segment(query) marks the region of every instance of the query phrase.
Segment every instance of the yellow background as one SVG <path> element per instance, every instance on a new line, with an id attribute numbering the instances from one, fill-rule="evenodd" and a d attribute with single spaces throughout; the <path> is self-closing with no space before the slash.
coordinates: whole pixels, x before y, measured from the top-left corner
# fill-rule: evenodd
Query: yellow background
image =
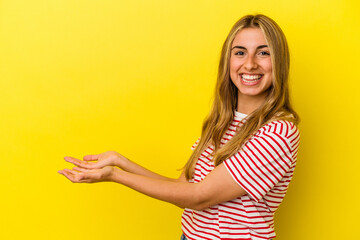
<path id="1" fill-rule="evenodd" d="M 189 148 L 199 136 L 202 121 L 210 107 L 221 45 L 234 22 L 243 15 L 250 13 L 263 13 L 275 19 L 286 33 L 291 51 L 291 89 L 294 106 L 302 118 L 301 126 L 302 140 L 296 171 L 287 195 L 276 215 L 276 230 L 279 240 L 316 239 L 360 239 L 358 194 L 359 186 L 359 126 L 359 23 L 359 4 L 354 0 L 315 0 L 204 1 L 184 0 L 180 1 L 150 0 L 123 1 L 99 0 L 1 0 L 0 5 L 0 101 L 2 115 L 0 119 L 1 148 L 0 183 L 1 198 L 0 239 L 179 239 L 181 208 L 149 198 L 115 183 L 85 184 L 73 184 L 55 172 L 70 165 L 63 161 L 63 157 L 68 155 L 80 158 L 84 155 L 114 150 L 155 171 L 175 178 L 191 153 Z"/>

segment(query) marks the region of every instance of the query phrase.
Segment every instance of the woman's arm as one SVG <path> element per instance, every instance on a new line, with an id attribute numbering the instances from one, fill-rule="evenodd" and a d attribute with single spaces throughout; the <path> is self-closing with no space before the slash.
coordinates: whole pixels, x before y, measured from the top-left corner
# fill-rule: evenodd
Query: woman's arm
<path id="1" fill-rule="evenodd" d="M 64 159 L 68 162 L 72 163 L 78 167 L 86 169 L 99 169 L 108 166 L 116 166 L 127 172 L 151 178 L 164 180 L 171 181 L 186 181 L 184 173 L 182 173 L 178 179 L 170 178 L 161 175 L 151 171 L 135 163 L 118 153 L 114 151 L 108 151 L 103 153 L 95 155 L 88 155 L 84 156 L 83 160 L 78 159 L 71 157 L 65 157 Z"/>
<path id="2" fill-rule="evenodd" d="M 120 155 L 119 159 L 121 159 L 118 164 L 117 166 L 123 170 L 129 173 L 132 173 L 137 175 L 144 176 L 150 178 L 162 180 L 171 181 L 176 181 L 174 182 L 181 181 L 186 181 L 184 173 L 183 171 L 178 179 L 176 179 L 167 177 L 154 172 L 128 159 L 121 155 Z"/>
<path id="3" fill-rule="evenodd" d="M 221 164 L 206 176 L 204 180 L 198 183 L 178 182 L 136 174 L 112 167 L 107 167 L 100 169 L 96 169 L 90 170 L 86 169 L 74 168 L 79 171 L 65 169 L 59 172 L 73 182 L 79 183 L 83 182 L 88 183 L 103 181 L 110 181 L 122 184 L 148 196 L 177 205 L 182 208 L 189 208 L 197 210 L 202 210 L 217 204 L 234 199 L 247 193 L 234 181 L 224 165 Z"/>

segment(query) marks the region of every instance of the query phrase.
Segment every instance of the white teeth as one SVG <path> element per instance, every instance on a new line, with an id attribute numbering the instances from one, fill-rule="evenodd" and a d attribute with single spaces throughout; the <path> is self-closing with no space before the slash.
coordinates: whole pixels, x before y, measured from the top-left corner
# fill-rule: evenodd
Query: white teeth
<path id="1" fill-rule="evenodd" d="M 257 80 L 261 78 L 263 76 L 261 75 L 254 75 L 242 74 L 241 77 L 245 80 Z"/>

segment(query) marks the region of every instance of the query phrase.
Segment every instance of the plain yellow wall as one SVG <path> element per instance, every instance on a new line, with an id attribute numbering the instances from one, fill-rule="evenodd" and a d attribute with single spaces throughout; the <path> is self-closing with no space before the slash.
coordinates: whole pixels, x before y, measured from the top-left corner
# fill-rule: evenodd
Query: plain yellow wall
<path id="1" fill-rule="evenodd" d="M 354 136 L 359 135 L 359 38 L 359 4 L 354 0 L 315 0 L 204 1 L 184 0 L 180 1 L 150 0 L 125 1 L 97 0 L 1 0 L 0 5 L 0 100 L 2 115 L 0 119 L 1 149 L 0 185 L 1 197 L 0 239 L 147 239 L 162 240 L 179 239 L 181 208 L 146 197 L 115 183 L 85 184 L 73 184 L 55 172 L 69 166 L 62 159 L 68 155 L 81 158 L 84 154 L 94 154 L 109 150 L 115 150 L 155 171 L 173 177 L 180 175 L 177 169 L 183 166 L 190 154 L 189 148 L 199 136 L 202 121 L 210 107 L 221 45 L 234 22 L 243 15 L 251 13 L 263 13 L 275 19 L 283 29 L 288 39 L 291 52 L 291 89 L 294 106 L 302 118 L 300 127 L 302 136 L 297 168 L 286 198 L 276 214 L 276 230 L 279 240 L 328 239 L 360 239 L 358 195 L 359 183 L 359 155 L 357 151 L 360 141 Z"/>

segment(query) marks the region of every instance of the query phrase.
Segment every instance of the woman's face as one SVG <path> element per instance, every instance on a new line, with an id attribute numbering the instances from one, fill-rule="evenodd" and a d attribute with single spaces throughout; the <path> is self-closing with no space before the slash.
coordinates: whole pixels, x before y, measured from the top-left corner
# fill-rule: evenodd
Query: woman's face
<path id="1" fill-rule="evenodd" d="M 239 99 L 265 100 L 267 93 L 267 91 L 272 84 L 272 66 L 269 47 L 262 31 L 260 28 L 244 28 L 236 36 L 231 46 L 230 69 L 230 78 L 238 90 L 238 95 Z"/>

